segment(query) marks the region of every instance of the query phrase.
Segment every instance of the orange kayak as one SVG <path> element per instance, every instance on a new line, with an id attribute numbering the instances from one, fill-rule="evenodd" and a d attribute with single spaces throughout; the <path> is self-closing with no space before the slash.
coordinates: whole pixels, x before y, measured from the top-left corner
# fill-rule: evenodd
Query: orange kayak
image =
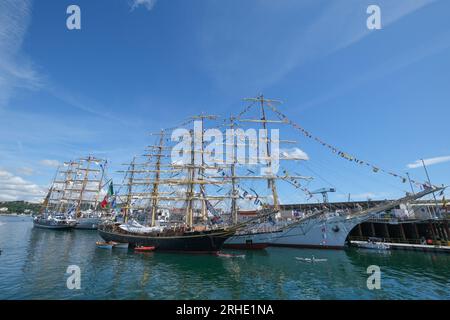
<path id="1" fill-rule="evenodd" d="M 144 252 L 154 251 L 155 249 L 155 247 L 153 246 L 139 246 L 134 248 L 135 251 Z"/>

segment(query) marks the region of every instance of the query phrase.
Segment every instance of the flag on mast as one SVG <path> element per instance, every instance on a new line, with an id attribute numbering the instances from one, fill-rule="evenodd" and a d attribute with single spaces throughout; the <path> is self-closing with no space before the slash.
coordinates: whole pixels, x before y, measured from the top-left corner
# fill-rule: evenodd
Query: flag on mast
<path id="1" fill-rule="evenodd" d="M 113 182 L 111 180 L 109 187 L 108 186 L 108 191 L 100 205 L 101 205 L 101 208 L 104 209 L 108 206 L 109 200 L 114 194 Z"/>

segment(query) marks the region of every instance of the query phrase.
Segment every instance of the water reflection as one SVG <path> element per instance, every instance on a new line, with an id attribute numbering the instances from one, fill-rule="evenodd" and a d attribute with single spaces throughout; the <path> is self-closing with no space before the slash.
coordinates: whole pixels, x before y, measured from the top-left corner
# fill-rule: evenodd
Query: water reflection
<path id="1" fill-rule="evenodd" d="M 353 249 L 347 251 L 351 263 L 362 268 L 366 268 L 370 265 L 376 265 L 380 266 L 382 273 L 382 284 L 384 280 L 384 289 L 390 293 L 394 299 L 405 298 L 418 298 L 416 290 L 421 293 L 425 299 L 450 299 L 450 271 L 448 267 L 450 264 L 450 256 L 439 253 L 431 253 L 400 251 L 393 250 L 389 254 L 385 254 L 371 250 L 359 250 Z"/>

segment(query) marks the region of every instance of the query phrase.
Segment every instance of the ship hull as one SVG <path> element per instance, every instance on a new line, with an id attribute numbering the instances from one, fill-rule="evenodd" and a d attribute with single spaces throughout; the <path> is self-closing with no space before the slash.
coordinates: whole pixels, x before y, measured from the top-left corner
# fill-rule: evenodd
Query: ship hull
<path id="1" fill-rule="evenodd" d="M 63 230 L 69 230 L 73 228 L 73 226 L 68 224 L 53 224 L 46 222 L 37 221 L 33 221 L 33 226 L 36 228 L 46 229 Z"/>
<path id="2" fill-rule="evenodd" d="M 346 217 L 337 216 L 325 219 L 318 217 L 307 219 L 300 223 L 291 223 L 291 225 L 285 226 L 274 232 L 250 233 L 231 237 L 225 242 L 224 247 L 229 248 L 241 249 L 264 248 L 268 246 L 281 247 L 311 248 L 326 249 L 342 249 L 346 247 L 347 238 L 351 230 L 357 225 L 367 219 L 367 217 L 361 218 L 353 218 L 347 219 Z"/>
<path id="3" fill-rule="evenodd" d="M 171 236 L 155 236 L 139 235 L 127 233 L 122 233 L 104 230 L 100 228 L 98 229 L 99 235 L 106 241 L 112 241 L 116 242 L 129 243 L 130 247 L 143 246 L 154 246 L 156 251 L 190 252 L 207 253 L 214 253 L 221 250 L 226 239 L 232 235 L 226 232 L 214 232 L 191 235 Z"/>
<path id="4" fill-rule="evenodd" d="M 267 243 L 225 243 L 223 247 L 224 248 L 228 249 L 245 250 L 261 250 L 265 249 L 270 245 Z"/>
<path id="5" fill-rule="evenodd" d="M 284 229 L 277 236 L 272 238 L 270 244 L 272 246 L 327 249 L 345 249 L 348 236 L 352 229 L 367 218 L 349 218 L 337 216 L 322 221 L 321 218 L 313 218 Z"/>
<path id="6" fill-rule="evenodd" d="M 89 230 L 97 230 L 99 225 L 101 221 L 100 218 L 79 218 L 74 228 L 76 229 Z"/>
<path id="7" fill-rule="evenodd" d="M 274 236 L 278 232 L 263 232 L 259 233 L 238 234 L 233 236 L 226 240 L 224 244 L 224 248 L 234 249 L 249 250 L 261 250 L 267 248 L 270 244 Z"/>

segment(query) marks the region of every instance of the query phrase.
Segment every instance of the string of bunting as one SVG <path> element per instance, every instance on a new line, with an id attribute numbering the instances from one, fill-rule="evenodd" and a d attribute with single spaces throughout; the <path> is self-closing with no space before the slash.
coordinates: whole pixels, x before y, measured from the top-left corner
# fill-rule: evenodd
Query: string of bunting
<path id="1" fill-rule="evenodd" d="M 189 119 L 185 121 L 176 126 L 168 128 L 162 129 L 163 132 L 166 132 L 175 130 L 181 127 L 183 127 L 189 124 L 194 122 L 194 119 Z M 165 138 L 166 142 L 170 141 L 170 137 Z"/>
<path id="2" fill-rule="evenodd" d="M 165 132 L 174 130 L 187 125 L 194 122 L 196 120 L 191 118 L 189 119 L 188 119 L 184 122 L 176 126 L 168 128 L 162 129 Z M 246 107 L 238 114 L 236 118 L 239 118 L 249 111 L 256 102 L 253 102 Z M 219 127 L 223 127 L 228 126 L 228 119 L 223 119 L 223 124 L 219 125 Z"/>
<path id="3" fill-rule="evenodd" d="M 256 195 L 254 196 L 253 196 L 246 190 L 238 184 L 237 187 L 238 195 L 240 199 L 247 200 L 253 200 L 255 205 L 263 205 L 262 201 L 259 199 L 259 195 L 258 194 L 254 189 L 250 188 L 250 190 Z M 216 171 L 224 177 L 229 178 L 231 177 L 221 168 L 218 168 Z"/>
<path id="4" fill-rule="evenodd" d="M 288 117 L 274 107 L 272 104 L 268 103 L 268 105 L 274 113 L 276 113 L 280 120 L 282 120 L 289 124 L 296 129 L 303 133 L 307 138 L 315 140 L 317 142 L 342 158 L 347 160 L 361 165 L 365 165 L 371 168 L 374 173 L 381 172 L 385 173 L 396 178 L 400 179 L 402 183 L 407 183 L 407 178 L 401 175 L 384 169 L 378 166 L 376 166 L 364 160 L 359 159 L 352 155 L 346 152 L 342 151 L 335 147 L 327 143 L 321 139 L 313 135 L 302 127 L 288 118 Z M 421 188 L 428 187 L 432 187 L 427 184 L 417 181 L 411 179 L 410 182 Z"/>
<path id="5" fill-rule="evenodd" d="M 255 196 L 251 195 L 250 192 L 249 192 L 242 187 L 238 185 L 237 188 L 239 199 L 254 201 L 252 202 L 256 205 L 262 205 L 260 206 L 266 205 L 259 199 L 259 195 L 252 189 L 251 189 L 255 194 Z"/>
<path id="6" fill-rule="evenodd" d="M 251 109 L 252 107 L 256 102 L 255 100 L 254 102 L 253 102 L 246 107 L 238 114 L 236 118 L 240 118 L 241 117 Z"/>
<path id="7" fill-rule="evenodd" d="M 284 170 L 282 171 L 284 175 L 281 179 L 289 183 L 295 187 L 296 188 L 304 192 L 308 197 L 308 199 L 310 199 L 314 197 L 314 196 L 311 191 L 307 188 L 301 185 L 301 183 L 296 179 L 292 177 L 290 177 L 286 169 L 282 169 Z"/>
<path id="8" fill-rule="evenodd" d="M 175 130 L 181 127 L 183 127 L 194 122 L 196 120 L 192 118 L 191 118 L 189 119 L 188 119 L 177 126 L 162 129 L 162 131 L 166 132 Z M 246 107 L 238 114 L 236 118 L 239 118 L 249 111 L 256 102 L 253 102 Z M 228 126 L 228 119 L 223 119 L 223 122 L 220 126 L 219 124 L 219 128 Z M 166 142 L 170 141 L 170 138 L 166 138 Z"/>
<path id="9" fill-rule="evenodd" d="M 283 169 L 283 176 L 279 178 L 283 179 L 282 180 L 287 182 L 296 188 L 304 192 L 308 197 L 308 199 L 314 198 L 315 197 L 309 189 L 305 187 L 296 179 L 290 176 L 288 172 L 284 167 Z M 223 177 L 229 177 L 221 167 L 217 171 L 222 174 Z M 238 188 L 242 189 L 244 192 L 244 198 L 250 193 L 244 189 L 240 186 L 238 184 Z M 254 190 L 250 188 L 255 194 L 256 195 L 256 199 L 258 200 L 259 196 Z M 254 174 L 254 172 L 248 169 L 247 168 L 248 173 L 246 174 Z M 242 195 L 239 195 L 241 199 L 242 199 Z M 257 204 L 257 201 L 254 202 Z M 261 201 L 258 202 L 261 204 Z"/>

